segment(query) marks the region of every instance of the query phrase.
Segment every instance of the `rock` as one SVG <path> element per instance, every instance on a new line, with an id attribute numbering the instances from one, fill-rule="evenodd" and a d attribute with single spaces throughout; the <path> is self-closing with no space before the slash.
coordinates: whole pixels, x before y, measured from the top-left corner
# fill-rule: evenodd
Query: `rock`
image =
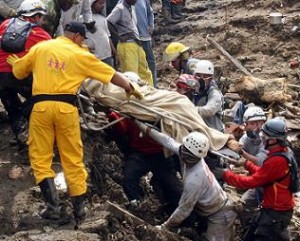
<path id="1" fill-rule="evenodd" d="M 8 175 L 10 176 L 8 177 L 14 180 L 15 180 L 20 178 L 24 176 L 22 168 L 17 166 L 14 166 L 10 171 Z"/>

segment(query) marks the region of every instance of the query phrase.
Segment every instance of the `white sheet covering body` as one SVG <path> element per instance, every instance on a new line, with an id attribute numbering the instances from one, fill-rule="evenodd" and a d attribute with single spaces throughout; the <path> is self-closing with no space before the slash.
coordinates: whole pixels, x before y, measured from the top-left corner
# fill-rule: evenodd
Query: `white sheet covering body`
<path id="1" fill-rule="evenodd" d="M 113 84 L 103 85 L 97 81 L 93 80 L 86 80 L 83 87 L 89 94 L 95 96 L 98 101 L 103 105 L 113 108 L 140 120 L 154 122 L 159 119 L 161 127 L 161 131 L 166 134 L 175 139 L 176 141 L 181 142 L 183 137 L 192 131 L 198 131 L 204 134 L 209 138 L 212 151 L 213 150 L 220 150 L 226 143 L 230 135 L 222 133 L 207 126 L 197 111 L 197 109 L 191 101 L 185 96 L 173 91 L 157 89 L 147 85 L 141 86 L 141 87 L 133 83 L 134 87 L 139 89 L 139 91 L 146 97 L 142 100 L 138 100 L 133 97 L 128 101 L 126 103 L 126 96 L 123 89 Z M 160 114 L 172 118 L 161 117 Z M 137 106 L 134 102 L 138 103 Z"/>

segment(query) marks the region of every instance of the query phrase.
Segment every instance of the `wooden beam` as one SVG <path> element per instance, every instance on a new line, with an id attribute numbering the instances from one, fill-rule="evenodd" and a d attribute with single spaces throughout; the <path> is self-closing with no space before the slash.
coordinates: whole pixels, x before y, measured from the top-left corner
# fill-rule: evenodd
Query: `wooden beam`
<path id="1" fill-rule="evenodd" d="M 253 76 L 246 68 L 242 66 L 240 62 L 233 57 L 219 44 L 207 35 L 206 40 L 211 44 L 218 50 L 227 58 L 242 72 L 246 75 L 249 76 Z"/>

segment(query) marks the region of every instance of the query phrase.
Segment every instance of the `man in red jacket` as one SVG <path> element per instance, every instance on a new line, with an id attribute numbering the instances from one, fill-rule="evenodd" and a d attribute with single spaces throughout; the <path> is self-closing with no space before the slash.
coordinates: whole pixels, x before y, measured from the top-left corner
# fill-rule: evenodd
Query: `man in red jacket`
<path id="1" fill-rule="evenodd" d="M 50 35 L 38 25 L 39 21 L 41 20 L 42 16 L 46 14 L 46 9 L 44 4 L 38 0 L 24 0 L 20 6 L 18 13 L 20 17 L 11 18 L 4 21 L 0 26 L 0 39 L 1 43 L 0 54 L 0 98 L 8 114 L 10 124 L 15 140 L 19 146 L 19 149 L 24 148 L 26 139 L 21 139 L 21 133 L 24 129 L 24 120 L 22 116 L 22 103 L 17 94 L 20 94 L 27 99 L 31 96 L 32 77 L 26 78 L 23 82 L 16 79 L 12 72 L 12 68 L 6 61 L 7 57 L 13 53 L 21 57 L 27 53 L 31 47 L 41 41 L 51 39 Z"/>
<path id="2" fill-rule="evenodd" d="M 138 203 L 143 200 L 144 194 L 143 190 L 140 184 L 140 179 L 149 172 L 152 172 L 153 176 L 151 179 L 151 183 L 156 194 L 161 203 L 164 205 L 164 210 L 169 214 L 173 212 L 177 206 L 182 192 L 182 185 L 176 175 L 176 169 L 172 157 L 166 159 L 163 152 L 163 147 L 148 136 L 142 134 L 142 132 L 132 119 L 124 119 L 116 124 L 109 130 L 108 134 L 117 143 L 119 148 L 124 155 L 124 162 L 125 160 L 123 185 L 124 191 L 127 197 L 132 204 Z M 110 112 L 108 115 L 109 121 L 113 121 L 118 119 L 122 116 L 115 112 Z"/>
<path id="3" fill-rule="evenodd" d="M 223 177 L 224 181 L 233 186 L 244 189 L 249 189 L 259 187 L 263 187 L 263 199 L 261 204 L 261 208 L 254 219 L 250 228 L 245 234 L 245 240 L 258 241 L 279 241 L 290 240 L 287 227 L 292 217 L 294 205 L 293 196 L 292 192 L 290 191 L 291 175 L 287 158 L 279 154 L 285 153 L 289 156 L 293 155 L 287 147 L 286 139 L 287 137 L 287 127 L 285 121 L 279 118 L 275 118 L 266 122 L 262 128 L 262 137 L 265 147 L 268 151 L 268 156 L 261 167 L 258 166 L 247 160 L 244 165 L 251 175 L 246 176 L 235 174 L 229 170 L 226 171 L 218 169 L 215 174 Z"/>

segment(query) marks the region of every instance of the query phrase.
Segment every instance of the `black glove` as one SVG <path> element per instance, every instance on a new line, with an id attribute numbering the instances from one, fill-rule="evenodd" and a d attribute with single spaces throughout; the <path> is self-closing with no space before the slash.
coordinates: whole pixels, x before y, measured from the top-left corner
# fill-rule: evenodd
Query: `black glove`
<path id="1" fill-rule="evenodd" d="M 225 172 L 230 169 L 217 167 L 213 170 L 212 171 L 215 176 L 217 180 L 222 180 L 223 178 L 224 171 Z"/>
<path id="2" fill-rule="evenodd" d="M 95 21 L 90 21 L 92 22 L 84 23 L 87 29 L 88 30 L 92 33 L 94 33 L 98 30 L 97 29 L 95 25 Z"/>

